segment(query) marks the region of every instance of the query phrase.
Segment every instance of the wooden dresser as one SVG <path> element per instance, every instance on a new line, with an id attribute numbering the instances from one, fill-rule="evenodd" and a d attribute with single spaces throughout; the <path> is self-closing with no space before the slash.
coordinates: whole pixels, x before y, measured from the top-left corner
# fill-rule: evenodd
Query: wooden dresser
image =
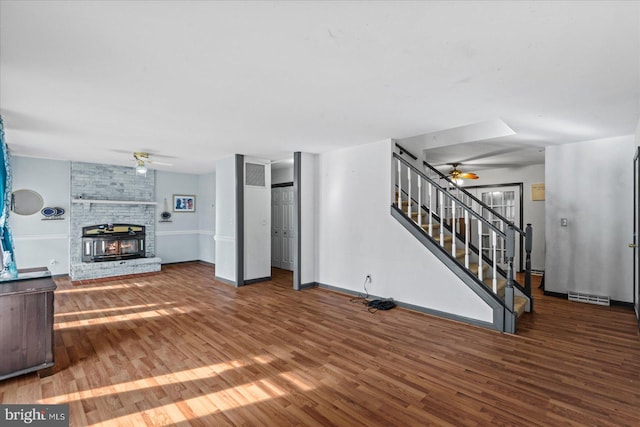
<path id="1" fill-rule="evenodd" d="M 56 286 L 48 269 L 44 268 L 18 270 L 18 278 L 8 279 L 0 279 L 0 380 L 43 369 L 48 368 L 54 365 L 53 354 L 53 335 L 54 293 Z"/>

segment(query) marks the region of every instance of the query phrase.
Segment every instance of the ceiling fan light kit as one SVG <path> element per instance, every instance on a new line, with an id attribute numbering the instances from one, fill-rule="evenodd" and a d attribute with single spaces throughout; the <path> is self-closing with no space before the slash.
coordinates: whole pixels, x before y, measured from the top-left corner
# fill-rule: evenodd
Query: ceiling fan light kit
<path id="1" fill-rule="evenodd" d="M 136 174 L 141 175 L 146 175 L 148 169 L 142 160 L 138 160 L 137 164 L 135 168 Z"/>
<path id="2" fill-rule="evenodd" d="M 173 166 L 169 163 L 158 162 L 150 160 L 149 153 L 145 152 L 134 152 L 133 156 L 136 162 L 135 170 L 137 175 L 142 175 L 146 176 L 148 169 L 147 164 L 154 164 L 168 166 Z"/>
<path id="3" fill-rule="evenodd" d="M 146 176 L 146 174 L 148 170 L 147 166 L 145 164 L 145 160 L 148 160 L 148 153 L 140 152 L 135 152 L 134 151 L 133 156 L 136 162 L 135 170 L 137 175 L 142 175 Z"/>

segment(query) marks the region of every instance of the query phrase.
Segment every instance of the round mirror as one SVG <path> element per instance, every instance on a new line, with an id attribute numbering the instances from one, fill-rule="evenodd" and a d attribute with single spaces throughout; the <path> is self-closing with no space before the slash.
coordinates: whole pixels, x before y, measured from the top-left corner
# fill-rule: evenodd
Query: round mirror
<path id="1" fill-rule="evenodd" d="M 12 211 L 17 214 L 22 215 L 32 215 L 40 211 L 44 204 L 42 196 L 38 193 L 32 190 L 22 189 L 12 193 Z"/>

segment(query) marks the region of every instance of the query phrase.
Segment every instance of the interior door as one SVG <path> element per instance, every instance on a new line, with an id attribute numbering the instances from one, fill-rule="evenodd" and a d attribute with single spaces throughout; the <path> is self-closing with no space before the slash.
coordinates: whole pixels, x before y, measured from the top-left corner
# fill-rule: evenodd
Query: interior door
<path id="1" fill-rule="evenodd" d="M 272 267 L 282 268 L 282 237 L 283 233 L 282 226 L 283 221 L 282 208 L 282 188 L 272 188 L 272 213 L 271 250 L 272 261 L 271 263 Z"/>
<path id="2" fill-rule="evenodd" d="M 293 225 L 293 215 L 294 207 L 293 200 L 294 194 L 292 186 L 287 187 L 272 188 L 272 230 L 271 234 L 272 260 L 272 267 L 293 271 L 294 264 L 293 257 L 294 239 L 295 235 Z"/>
<path id="3" fill-rule="evenodd" d="M 639 328 L 640 326 L 640 264 L 638 246 L 638 232 L 640 229 L 640 185 L 639 181 L 640 177 L 640 146 L 636 152 L 634 159 L 634 177 L 633 181 L 634 185 L 634 209 L 633 232 L 633 238 L 632 242 L 629 246 L 633 248 L 633 266 L 634 306 Z"/>
<path id="4" fill-rule="evenodd" d="M 282 226 L 282 255 L 281 268 L 292 271 L 294 267 L 294 257 L 293 257 L 295 233 L 293 220 L 294 216 L 294 190 L 292 186 L 282 188 L 282 213 L 283 217 Z"/>

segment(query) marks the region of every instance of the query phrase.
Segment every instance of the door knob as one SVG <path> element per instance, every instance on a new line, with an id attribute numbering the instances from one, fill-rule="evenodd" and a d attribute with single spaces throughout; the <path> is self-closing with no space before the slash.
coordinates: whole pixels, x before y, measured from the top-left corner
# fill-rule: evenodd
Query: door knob
<path id="1" fill-rule="evenodd" d="M 630 248 L 637 248 L 637 244 L 634 244 L 632 243 L 627 246 Z"/>

